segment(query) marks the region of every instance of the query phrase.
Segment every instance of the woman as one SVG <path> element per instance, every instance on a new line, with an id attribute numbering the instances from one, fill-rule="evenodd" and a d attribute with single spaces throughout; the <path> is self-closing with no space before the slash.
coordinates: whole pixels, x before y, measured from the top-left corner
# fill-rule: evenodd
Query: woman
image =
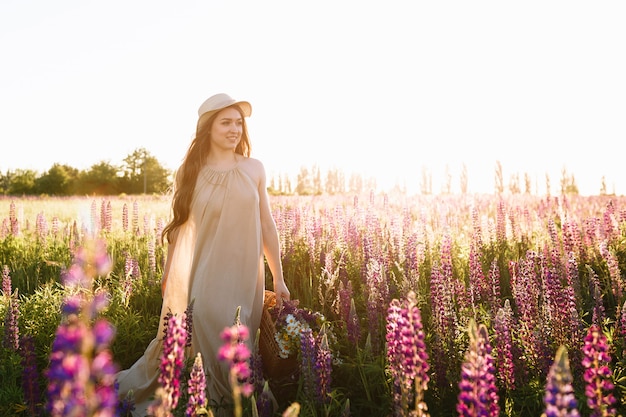
<path id="1" fill-rule="evenodd" d="M 168 251 L 163 278 L 163 302 L 161 314 L 161 324 L 168 312 L 181 315 L 193 300 L 192 358 L 200 351 L 205 367 L 209 403 L 231 402 L 231 396 L 227 366 L 217 360 L 217 352 L 221 344 L 220 333 L 224 328 L 233 324 L 239 306 L 241 323 L 249 327 L 251 335 L 255 335 L 260 324 L 265 286 L 265 258 L 270 269 L 278 302 L 290 299 L 290 293 L 284 282 L 277 229 L 270 210 L 264 166 L 260 161 L 250 157 L 250 145 L 245 119 L 251 115 L 251 105 L 245 101 L 237 101 L 225 94 L 218 94 L 209 98 L 200 106 L 196 134 L 177 173 L 173 203 L 173 217 L 162 233 L 168 244 Z M 134 415 L 143 417 L 157 387 L 158 369 L 162 347 L 162 327 L 143 355 L 130 369 L 119 372 L 118 378 L 120 398 L 132 390 L 136 405 Z"/>

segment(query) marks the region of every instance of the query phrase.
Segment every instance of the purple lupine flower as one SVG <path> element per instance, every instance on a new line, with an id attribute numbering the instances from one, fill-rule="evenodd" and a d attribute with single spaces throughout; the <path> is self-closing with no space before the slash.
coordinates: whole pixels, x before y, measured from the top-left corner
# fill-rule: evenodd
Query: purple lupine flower
<path id="1" fill-rule="evenodd" d="M 51 231 L 52 236 L 56 239 L 58 237 L 59 229 L 59 220 L 58 216 L 53 216 L 52 220 Z"/>
<path id="2" fill-rule="evenodd" d="M 156 264 L 155 243 L 155 239 L 151 235 L 147 235 L 151 237 L 149 237 L 147 243 L 148 264 L 149 272 L 149 276 L 152 281 L 156 273 Z"/>
<path id="3" fill-rule="evenodd" d="M 49 382 L 47 392 L 48 397 L 47 410 L 51 416 L 88 415 L 113 416 L 117 406 L 117 397 L 114 380 L 117 370 L 108 347 L 114 336 L 114 328 L 105 319 L 97 319 L 92 326 L 92 321 L 105 304 L 106 297 L 101 294 L 94 296 L 91 288 L 94 276 L 106 274 L 110 263 L 103 244 L 90 241 L 76 251 L 74 264 L 66 275 L 64 283 L 68 289 L 76 293 L 65 298 L 63 309 L 63 319 L 57 330 L 50 356 L 50 364 L 46 374 Z"/>
<path id="4" fill-rule="evenodd" d="M 111 232 L 112 228 L 112 205 L 110 200 L 108 200 L 106 205 L 105 212 L 105 229 L 107 232 Z"/>
<path id="5" fill-rule="evenodd" d="M 250 383 L 253 387 L 253 392 L 259 396 L 261 395 L 266 381 L 263 374 L 263 360 L 259 350 L 259 344 L 260 330 L 257 330 L 254 343 L 251 350 L 250 360 Z M 257 400 L 258 403 L 258 397 Z"/>
<path id="6" fill-rule="evenodd" d="M 598 276 L 594 270 L 588 265 L 586 265 L 588 271 L 589 277 L 589 292 L 591 293 L 593 302 L 592 312 L 592 323 L 599 325 L 604 321 L 605 315 L 605 310 L 603 301 L 602 296 L 602 292 L 600 282 Z"/>
<path id="7" fill-rule="evenodd" d="M 139 205 L 136 199 L 133 203 L 132 224 L 133 233 L 134 233 L 138 236 L 140 235 L 139 222 Z"/>
<path id="8" fill-rule="evenodd" d="M 353 297 L 350 300 L 350 307 L 347 324 L 347 333 L 348 339 L 354 346 L 358 346 L 360 338 L 360 325 L 359 318 L 357 314 L 355 303 Z"/>
<path id="9" fill-rule="evenodd" d="M 200 415 L 206 414 L 207 403 L 206 392 L 206 379 L 204 371 L 202 357 L 200 353 L 197 353 L 195 360 L 190 373 L 190 377 L 188 381 L 188 385 L 187 392 L 189 396 L 185 413 L 185 417 L 196 417 Z"/>
<path id="10" fill-rule="evenodd" d="M 469 325 L 469 346 L 461 370 L 461 379 L 459 383 L 460 392 L 458 396 L 457 411 L 460 416 L 469 416 L 473 417 L 482 416 L 497 417 L 500 411 L 498 401 L 497 389 L 495 383 L 495 369 L 491 353 L 492 349 L 488 339 L 488 330 L 483 324 L 477 326 L 475 321 L 471 319 Z"/>
<path id="11" fill-rule="evenodd" d="M 342 320 L 347 324 L 349 320 L 350 304 L 350 300 L 353 296 L 353 290 L 351 280 L 347 280 L 344 284 L 344 280 L 339 281 L 339 289 L 338 293 L 339 303 L 339 313 Z"/>
<path id="12" fill-rule="evenodd" d="M 496 216 L 496 239 L 498 243 L 502 243 L 506 242 L 506 215 L 505 204 L 503 200 L 499 200 L 497 207 Z"/>
<path id="13" fill-rule="evenodd" d="M 566 346 L 561 346 L 557 351 L 553 364 L 551 366 L 548 374 L 544 397 L 545 411 L 544 415 L 547 417 L 578 417 L 577 402 L 574 394 L 573 381 Z"/>
<path id="14" fill-rule="evenodd" d="M 274 408 L 272 399 L 272 395 L 269 386 L 269 382 L 265 381 L 262 391 L 258 397 L 256 401 L 257 412 L 259 417 L 271 417 L 273 414 Z"/>
<path id="15" fill-rule="evenodd" d="M 499 309 L 496 315 L 494 326 L 495 332 L 494 344 L 498 347 L 496 351 L 497 375 L 503 387 L 510 391 L 515 390 L 515 381 L 513 357 L 512 334 L 511 334 L 513 314 L 508 298 L 503 308 Z"/>
<path id="16" fill-rule="evenodd" d="M 135 404 L 134 397 L 132 392 L 127 394 L 124 398 L 120 398 L 119 391 L 119 383 L 115 380 L 114 387 L 117 396 L 119 400 L 117 407 L 117 411 L 116 416 L 122 417 L 127 415 L 131 413 L 135 408 Z"/>
<path id="17" fill-rule="evenodd" d="M 19 306 L 18 289 L 16 289 L 14 293 L 8 297 L 8 304 L 4 320 L 4 335 L 3 344 L 6 348 L 17 352 L 19 349 L 19 329 L 18 325 L 19 313 Z"/>
<path id="18" fill-rule="evenodd" d="M 23 371 L 22 374 L 22 389 L 27 410 L 30 416 L 39 416 L 40 389 L 39 382 L 40 377 L 38 372 L 36 360 L 34 340 L 32 335 L 25 335 L 21 337 L 20 346 L 21 363 Z"/>
<path id="19" fill-rule="evenodd" d="M 43 212 L 39 212 L 37 215 L 36 220 L 36 232 L 37 240 L 40 242 L 46 241 L 45 240 L 48 234 L 48 225 L 45 217 Z"/>
<path id="20" fill-rule="evenodd" d="M 124 202 L 122 209 L 122 227 L 124 232 L 127 232 L 128 230 L 129 221 L 128 212 L 128 205 L 125 203 Z"/>
<path id="21" fill-rule="evenodd" d="M 164 389 L 166 397 L 164 400 L 168 409 L 175 409 L 178 403 L 180 392 L 181 373 L 184 366 L 184 348 L 186 340 L 186 320 L 185 322 L 184 312 L 182 317 L 172 314 L 166 315 L 163 342 L 163 348 L 160 366 L 160 373 L 158 379 L 159 384 Z"/>
<path id="22" fill-rule="evenodd" d="M 371 338 L 371 342 L 375 352 L 377 352 L 379 348 L 381 336 L 381 328 L 380 317 L 384 317 L 385 307 L 389 302 L 389 294 L 388 281 L 385 270 L 384 263 L 375 258 L 371 258 L 366 266 L 366 284 L 369 292 L 367 301 L 368 321 L 369 329 Z"/>
<path id="23" fill-rule="evenodd" d="M 411 290 L 404 301 L 395 299 L 390 302 L 387 318 L 387 353 L 388 367 L 393 381 L 394 415 L 401 416 L 409 412 L 409 405 L 415 402 L 415 414 L 421 416 L 426 415 L 427 407 L 423 399 L 423 393 L 427 388 L 430 379 L 428 373 L 429 367 L 420 312 L 417 306 L 415 293 Z"/>
<path id="24" fill-rule="evenodd" d="M 319 336 L 320 340 L 317 344 L 316 360 L 315 364 L 316 384 L 316 397 L 321 404 L 328 404 L 330 400 L 330 395 L 332 380 L 332 354 L 330 349 L 326 332 L 323 329 Z"/>
<path id="25" fill-rule="evenodd" d="M 237 318 L 237 323 L 233 326 L 224 328 L 220 335 L 221 338 L 224 343 L 220 348 L 217 355 L 218 359 L 228 364 L 230 369 L 229 373 L 229 377 L 235 405 L 235 416 L 240 417 L 242 412 L 241 401 L 240 395 L 248 397 L 252 394 L 254 388 L 249 381 L 251 372 L 249 366 L 250 351 L 246 344 L 249 337 L 249 331 L 246 325 L 240 324 Z M 239 310 L 236 317 L 239 318 Z"/>
<path id="26" fill-rule="evenodd" d="M 0 227 L 0 239 L 4 240 L 10 233 L 9 222 L 10 221 L 6 218 L 4 218 Z"/>
<path id="27" fill-rule="evenodd" d="M 191 347 L 192 343 L 193 325 L 193 309 L 195 298 L 187 307 L 184 314 L 185 318 L 186 336 L 185 347 Z"/>
<path id="28" fill-rule="evenodd" d="M 10 229 L 12 236 L 17 236 L 20 234 L 20 230 L 19 221 L 16 212 L 16 207 L 14 202 L 13 201 L 10 203 L 9 214 Z"/>
<path id="29" fill-rule="evenodd" d="M 624 291 L 624 283 L 621 274 L 619 266 L 619 262 L 614 252 L 609 250 L 607 241 L 600 242 L 600 252 L 602 257 L 606 262 L 608 267 L 611 280 L 612 289 L 616 299 L 622 299 L 622 295 Z"/>
<path id="30" fill-rule="evenodd" d="M 615 415 L 616 411 L 615 407 L 616 399 L 613 394 L 614 386 L 612 379 L 612 372 L 609 366 L 612 359 L 610 354 L 606 336 L 602 332 L 599 326 L 594 324 L 589 327 L 582 349 L 584 356 L 582 361 L 582 365 L 585 370 L 583 376 L 586 383 L 585 392 L 587 399 L 587 404 L 591 411 L 590 417 L 603 417 Z"/>
<path id="31" fill-rule="evenodd" d="M 3 266 L 2 275 L 2 291 L 4 296 L 6 297 L 10 297 L 12 293 L 12 282 L 11 280 L 9 267 L 6 265 Z"/>
<path id="32" fill-rule="evenodd" d="M 300 369 L 302 380 L 304 395 L 308 398 L 314 398 L 315 394 L 315 369 L 317 345 L 311 329 L 309 328 L 304 328 L 300 333 L 300 356 L 301 360 Z"/>
<path id="33" fill-rule="evenodd" d="M 470 246 L 469 259 L 469 284 L 472 308 L 475 309 L 482 300 L 483 296 L 486 292 L 486 285 L 480 257 L 479 247 L 472 243 Z"/>

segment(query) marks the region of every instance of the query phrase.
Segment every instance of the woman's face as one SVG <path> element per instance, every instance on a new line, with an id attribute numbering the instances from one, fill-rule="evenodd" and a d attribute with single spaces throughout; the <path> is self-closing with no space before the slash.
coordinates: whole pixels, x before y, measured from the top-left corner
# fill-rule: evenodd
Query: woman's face
<path id="1" fill-rule="evenodd" d="M 211 128 L 211 145 L 222 150 L 230 150 L 234 151 L 241 139 L 243 130 L 243 118 L 237 109 L 233 108 L 226 108 L 218 113 Z"/>

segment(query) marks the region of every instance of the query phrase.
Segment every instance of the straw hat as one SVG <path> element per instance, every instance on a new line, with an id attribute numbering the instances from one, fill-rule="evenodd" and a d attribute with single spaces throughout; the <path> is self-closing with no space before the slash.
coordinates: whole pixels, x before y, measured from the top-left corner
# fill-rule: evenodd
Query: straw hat
<path id="1" fill-rule="evenodd" d="M 250 117 L 252 109 L 250 103 L 246 101 L 237 101 L 228 95 L 223 93 L 219 93 L 210 97 L 202 103 L 198 110 L 199 119 L 198 120 L 198 127 L 200 126 L 200 122 L 207 119 L 212 114 L 229 106 L 236 105 L 240 108 L 245 117 Z"/>

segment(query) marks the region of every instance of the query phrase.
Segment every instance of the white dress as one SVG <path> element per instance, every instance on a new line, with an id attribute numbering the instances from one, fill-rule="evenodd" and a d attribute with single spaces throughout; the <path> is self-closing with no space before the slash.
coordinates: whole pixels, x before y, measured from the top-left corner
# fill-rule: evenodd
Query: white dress
<path id="1" fill-rule="evenodd" d="M 206 167 L 200 171 L 194 192 L 189 219 L 179 230 L 171 257 L 170 268 L 163 274 L 167 277 L 161 314 L 161 324 L 168 311 L 180 315 L 185 311 L 190 302 L 194 299 L 191 358 L 195 357 L 196 351 L 201 353 L 205 368 L 209 403 L 232 402 L 227 366 L 217 359 L 217 352 L 222 343 L 219 335 L 224 328 L 234 323 L 237 307 L 241 306 L 240 321 L 250 329 L 251 340 L 259 327 L 263 304 L 265 277 L 258 189 L 253 180 L 242 170 L 236 167 L 225 171 L 216 171 Z M 129 369 L 119 372 L 117 376 L 120 399 L 132 390 L 136 405 L 134 417 L 144 417 L 158 383 L 163 330 L 161 325 L 145 352 Z"/>

